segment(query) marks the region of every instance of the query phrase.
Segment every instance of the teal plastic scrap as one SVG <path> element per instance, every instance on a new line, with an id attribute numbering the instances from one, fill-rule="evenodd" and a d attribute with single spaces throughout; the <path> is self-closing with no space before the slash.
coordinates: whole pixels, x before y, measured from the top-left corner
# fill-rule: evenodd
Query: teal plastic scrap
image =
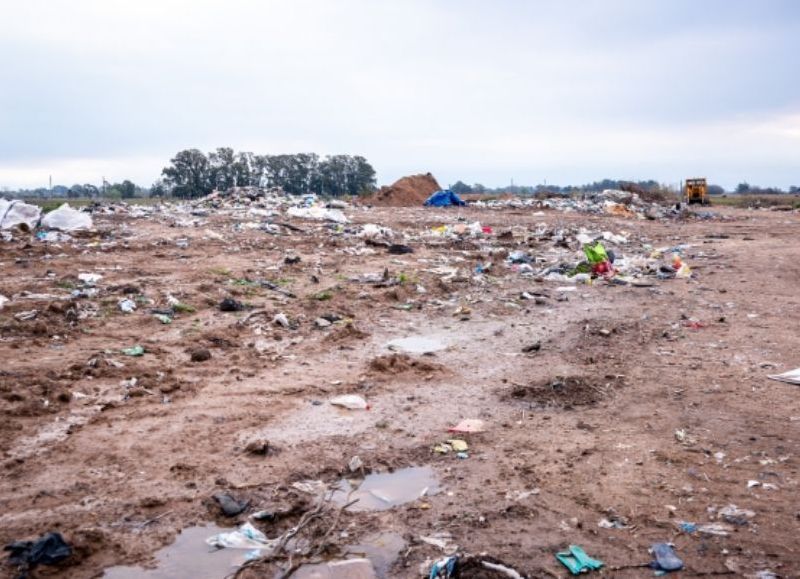
<path id="1" fill-rule="evenodd" d="M 600 569 L 604 564 L 602 561 L 589 557 L 581 547 L 576 545 L 570 545 L 567 552 L 556 552 L 555 556 L 559 562 L 563 564 L 569 570 L 571 574 L 576 575 L 593 570 Z"/>

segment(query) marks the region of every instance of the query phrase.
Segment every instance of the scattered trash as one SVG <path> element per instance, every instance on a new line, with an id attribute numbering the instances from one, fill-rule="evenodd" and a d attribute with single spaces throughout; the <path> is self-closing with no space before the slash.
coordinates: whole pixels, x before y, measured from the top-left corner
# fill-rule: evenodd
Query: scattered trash
<path id="1" fill-rule="evenodd" d="M 8 562 L 12 565 L 17 566 L 22 578 L 27 577 L 27 573 L 39 565 L 53 566 L 68 558 L 72 555 L 72 548 L 64 539 L 60 533 L 50 531 L 34 541 L 16 541 L 5 546 L 4 550 L 9 552 Z"/>
<path id="2" fill-rule="evenodd" d="M 137 307 L 135 301 L 128 298 L 124 298 L 118 302 L 118 309 L 124 313 L 133 313 Z"/>
<path id="3" fill-rule="evenodd" d="M 485 422 L 480 419 L 464 419 L 454 426 L 448 429 L 449 432 L 460 433 L 480 433 L 485 432 Z"/>
<path id="4" fill-rule="evenodd" d="M 729 536 L 733 530 L 732 526 L 722 523 L 707 523 L 709 524 L 698 525 L 696 529 L 698 533 L 703 534 L 719 536 Z"/>
<path id="5" fill-rule="evenodd" d="M 555 553 L 556 559 L 564 565 L 569 570 L 571 574 L 576 575 L 594 570 L 602 568 L 604 564 L 602 561 L 589 557 L 581 547 L 576 545 L 570 545 L 567 551 Z"/>
<path id="6" fill-rule="evenodd" d="M 103 278 L 103 276 L 99 274 L 91 273 L 81 273 L 77 276 L 79 281 L 83 282 L 86 286 L 93 286 Z"/>
<path id="7" fill-rule="evenodd" d="M 698 526 L 694 523 L 684 521 L 679 523 L 679 529 L 683 532 L 690 534 L 697 532 Z"/>
<path id="8" fill-rule="evenodd" d="M 165 325 L 171 324 L 173 320 L 169 315 L 165 314 L 158 313 L 154 313 L 153 316 L 156 319 L 160 322 Z"/>
<path id="9" fill-rule="evenodd" d="M 800 368 L 798 368 L 781 374 L 773 375 L 768 375 L 768 378 L 774 380 L 792 384 L 800 385 Z"/>
<path id="10" fill-rule="evenodd" d="M 261 550 L 272 549 L 277 546 L 278 540 L 269 540 L 264 533 L 255 528 L 250 522 L 242 524 L 236 531 L 222 533 L 214 535 L 206 539 L 206 543 L 210 546 L 219 548 L 240 549 L 252 549 Z"/>
<path id="11" fill-rule="evenodd" d="M 664 543 L 655 543 L 650 547 L 649 551 L 653 556 L 655 560 L 650 565 L 654 570 L 659 571 L 669 572 L 681 570 L 684 565 L 682 560 L 676 555 L 672 544 Z"/>
<path id="12" fill-rule="evenodd" d="M 460 197 L 448 188 L 447 190 L 440 190 L 432 194 L 422 205 L 436 207 L 459 206 L 465 206 L 466 204 Z"/>
<path id="13" fill-rule="evenodd" d="M 7 297 L 1 294 L 0 295 L 0 309 L 3 309 L 4 305 L 8 302 L 11 301 Z"/>
<path id="14" fill-rule="evenodd" d="M 265 455 L 269 454 L 272 449 L 272 447 L 269 441 L 265 439 L 257 439 L 253 440 L 246 444 L 245 448 L 245 452 L 256 455 Z"/>
<path id="15" fill-rule="evenodd" d="M 299 218 L 325 221 L 329 221 L 342 224 L 348 223 L 349 221 L 342 211 L 338 209 L 329 209 L 319 206 L 314 206 L 310 207 L 290 207 L 287 211 L 287 215 Z"/>
<path id="16" fill-rule="evenodd" d="M 38 310 L 28 310 L 26 311 L 22 311 L 14 314 L 14 318 L 18 321 L 29 321 L 35 319 L 38 315 Z"/>
<path id="17" fill-rule="evenodd" d="M 523 347 L 522 350 L 523 353 L 534 353 L 540 351 L 541 347 L 541 342 L 537 341 Z"/>
<path id="18" fill-rule="evenodd" d="M 277 313 L 273 318 L 273 323 L 282 327 L 286 328 L 290 328 L 290 322 L 286 314 L 282 313 Z"/>
<path id="19" fill-rule="evenodd" d="M 717 511 L 718 516 L 722 517 L 726 522 L 738 525 L 740 526 L 748 524 L 750 520 L 756 516 L 756 512 L 749 510 L 740 508 L 733 504 L 730 504 Z"/>
<path id="20" fill-rule="evenodd" d="M 456 568 L 458 560 L 458 556 L 450 556 L 433 563 L 430 570 L 429 579 L 448 579 L 456 577 Z"/>
<path id="21" fill-rule="evenodd" d="M 323 563 L 301 565 L 292 575 L 293 579 L 378 579 L 372 563 L 369 559 L 363 558 L 351 558 L 353 559 L 336 560 Z"/>
<path id="22" fill-rule="evenodd" d="M 414 251 L 410 246 L 399 244 L 391 244 L 388 248 L 388 254 L 400 255 L 413 253 Z"/>
<path id="23" fill-rule="evenodd" d="M 91 229 L 94 225 L 90 214 L 71 208 L 68 203 L 64 203 L 58 208 L 45 214 L 41 221 L 41 227 L 48 229 L 54 229 L 68 232 L 87 229 Z"/>
<path id="24" fill-rule="evenodd" d="M 420 536 L 419 539 L 424 543 L 436 547 L 446 554 L 454 554 L 458 549 L 458 545 L 453 540 L 452 534 L 448 532 L 442 532 L 427 536 Z"/>
<path id="25" fill-rule="evenodd" d="M 224 298 L 220 303 L 218 307 L 220 311 L 225 312 L 236 312 L 244 310 L 244 305 L 240 302 L 235 300 L 232 298 Z"/>
<path id="26" fill-rule="evenodd" d="M 247 509 L 249 505 L 249 501 L 239 501 L 230 495 L 228 494 L 215 494 L 212 498 L 217 502 L 225 516 L 232 517 L 239 515 Z"/>
<path id="27" fill-rule="evenodd" d="M 352 410 L 369 410 L 370 407 L 364 398 L 358 395 L 341 395 L 330 400 L 331 405 L 340 406 Z"/>
<path id="28" fill-rule="evenodd" d="M 351 459 L 348 464 L 348 469 L 349 467 L 350 472 L 355 472 L 363 468 L 363 461 L 358 455 L 354 455 Z"/>
<path id="29" fill-rule="evenodd" d="M 145 353 L 145 349 L 140 345 L 136 345 L 131 347 L 120 349 L 121 353 L 127 356 L 137 357 L 141 356 Z"/>
<path id="30" fill-rule="evenodd" d="M 465 455 L 464 458 L 467 458 L 465 453 L 470 449 L 466 441 L 459 439 L 450 439 L 445 442 L 437 445 L 433 447 L 433 452 L 443 454 L 447 454 L 451 452 L 454 452 Z"/>
<path id="31" fill-rule="evenodd" d="M 8 201 L 0 196 L 0 230 L 6 230 L 21 226 L 28 231 L 35 229 L 40 220 L 41 210 L 38 206 L 26 203 L 19 200 Z"/>

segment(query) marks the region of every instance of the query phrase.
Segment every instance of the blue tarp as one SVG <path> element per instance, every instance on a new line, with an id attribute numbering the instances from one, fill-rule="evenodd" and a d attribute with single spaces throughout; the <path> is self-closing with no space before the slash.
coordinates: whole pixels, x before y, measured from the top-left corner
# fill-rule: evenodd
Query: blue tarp
<path id="1" fill-rule="evenodd" d="M 460 206 L 464 206 L 467 204 L 461 199 L 455 193 L 448 189 L 449 190 L 440 190 L 431 195 L 424 203 L 425 206 L 443 207 L 455 205 Z"/>

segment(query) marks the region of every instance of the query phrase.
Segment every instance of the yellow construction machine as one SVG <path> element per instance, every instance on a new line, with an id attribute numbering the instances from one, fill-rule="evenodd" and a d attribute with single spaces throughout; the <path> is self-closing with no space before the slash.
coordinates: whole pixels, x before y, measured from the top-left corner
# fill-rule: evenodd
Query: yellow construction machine
<path id="1" fill-rule="evenodd" d="M 708 205 L 709 201 L 707 189 L 707 182 L 705 178 L 691 178 L 685 180 L 684 187 L 684 199 L 687 204 L 699 203 L 703 205 Z"/>

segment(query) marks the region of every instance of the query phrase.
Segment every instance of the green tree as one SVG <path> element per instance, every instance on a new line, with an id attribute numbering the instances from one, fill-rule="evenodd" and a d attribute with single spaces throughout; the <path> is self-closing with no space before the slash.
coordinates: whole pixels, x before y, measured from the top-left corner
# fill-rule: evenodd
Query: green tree
<path id="1" fill-rule="evenodd" d="M 206 195 L 214 189 L 214 173 L 210 167 L 209 160 L 199 149 L 189 149 L 178 152 L 170 161 L 171 165 L 162 170 L 165 184 L 169 187 L 173 195 L 184 198 L 190 198 Z"/>
<path id="2" fill-rule="evenodd" d="M 473 189 L 468 185 L 459 180 L 449 188 L 453 191 L 453 192 L 460 195 L 463 194 L 472 193 Z"/>
<path id="3" fill-rule="evenodd" d="M 135 184 L 129 180 L 125 180 L 120 184 L 114 185 L 120 192 L 121 198 L 126 199 L 134 198 L 137 188 Z"/>

